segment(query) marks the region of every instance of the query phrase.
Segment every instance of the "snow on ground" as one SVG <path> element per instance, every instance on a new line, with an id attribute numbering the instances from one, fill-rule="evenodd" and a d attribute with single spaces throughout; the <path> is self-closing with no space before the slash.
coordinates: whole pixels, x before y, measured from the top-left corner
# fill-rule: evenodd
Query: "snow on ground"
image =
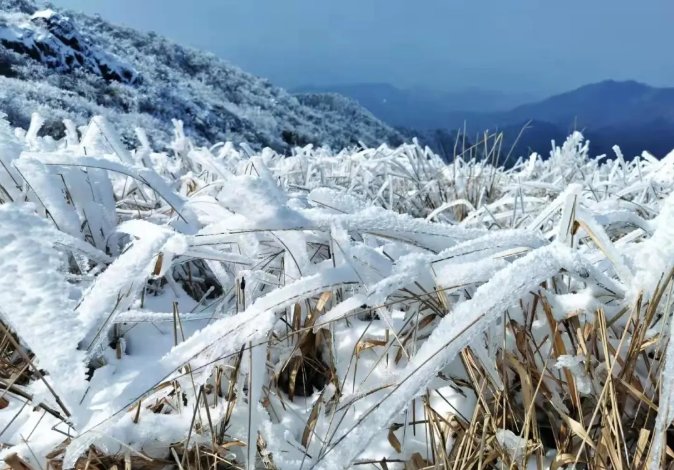
<path id="1" fill-rule="evenodd" d="M 511 392 L 514 406 L 532 399 L 537 407 L 550 406 L 569 419 L 575 399 L 591 395 L 611 374 L 589 376 L 593 363 L 585 346 L 551 334 L 548 325 L 573 321 L 578 328 L 591 328 L 600 316 L 624 332 L 634 305 L 652 305 L 647 341 L 668 330 L 670 294 L 665 290 L 674 261 L 674 158 L 638 157 L 631 161 L 589 156 L 583 137 L 576 133 L 544 159 L 535 154 L 506 170 L 481 161 L 456 160 L 448 166 L 428 150 L 414 145 L 333 151 L 305 147 L 285 157 L 267 149 L 255 156 L 230 144 L 195 148 L 178 129 L 171 152 L 153 152 L 141 131 L 139 148 L 125 149 L 109 123 L 97 117 L 80 139 L 72 125 L 63 141 L 39 136 L 41 119 L 37 115 L 28 133 L 0 123 L 0 320 L 22 347 L 4 341 L 1 360 L 0 458 L 15 453 L 37 468 L 49 461 L 71 468 L 93 455 L 151 460 L 188 467 L 196 452 L 240 467 L 255 468 L 256 460 L 276 468 L 346 468 L 361 462 L 396 468 L 450 462 L 466 444 L 466 432 L 486 405 L 486 390 L 498 397 L 529 364 L 545 371 L 535 399 L 526 387 Z M 535 459 L 548 465 L 562 454 L 527 429 L 537 424 L 504 412 L 504 422 L 482 428 L 481 448 L 499 462 L 532 466 Z M 630 386 L 646 389 L 653 375 L 637 366 Z M 673 419 L 671 407 L 658 415 L 658 429 L 665 430 Z M 538 347 L 537 355 L 525 358 L 524 331 Z M 670 403 L 671 379 L 660 388 L 660 402 Z M 619 334 L 610 345 L 626 361 Z"/>

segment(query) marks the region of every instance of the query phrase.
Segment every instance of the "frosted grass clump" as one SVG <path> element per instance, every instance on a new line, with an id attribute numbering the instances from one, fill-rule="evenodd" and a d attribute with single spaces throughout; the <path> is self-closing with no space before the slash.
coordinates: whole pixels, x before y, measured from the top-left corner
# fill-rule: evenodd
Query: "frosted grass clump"
<path id="1" fill-rule="evenodd" d="M 674 418 L 672 374 L 674 347 L 669 348 L 674 260 L 674 153 L 659 160 L 646 153 L 631 160 L 590 156 L 588 144 L 578 132 L 544 158 L 536 153 L 505 170 L 485 161 L 457 157 L 449 164 L 417 144 L 333 152 L 318 147 L 296 148 L 291 156 L 226 144 L 196 148 L 177 124 L 170 151 L 154 151 L 145 132 L 138 129 L 139 147 L 126 148 L 110 123 L 98 116 L 81 134 L 68 122 L 63 140 L 40 136 L 42 119 L 36 114 L 28 131 L 11 129 L 6 121 L 0 121 L 0 440 L 6 463 L 41 468 L 173 467 L 178 468 L 345 468 L 363 464 L 384 468 L 559 468 L 573 464 L 591 467 L 658 468 L 671 462 L 665 435 Z"/>

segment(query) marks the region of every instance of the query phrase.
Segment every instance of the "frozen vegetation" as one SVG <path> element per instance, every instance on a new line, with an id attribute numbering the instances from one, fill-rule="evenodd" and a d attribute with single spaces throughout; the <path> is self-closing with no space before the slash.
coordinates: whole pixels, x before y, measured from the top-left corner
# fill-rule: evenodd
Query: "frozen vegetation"
<path id="1" fill-rule="evenodd" d="M 419 145 L 332 151 L 306 146 L 288 156 L 227 144 L 199 147 L 184 136 L 182 123 L 176 121 L 170 152 L 154 152 L 144 131 L 137 129 L 137 144 L 125 146 L 111 123 L 100 117 L 79 130 L 67 120 L 63 139 L 42 135 L 43 118 L 35 114 L 27 131 L 0 121 L 0 457 L 15 468 L 229 468 L 330 469 L 357 466 L 383 468 L 571 468 L 659 468 L 672 460 L 665 433 L 674 418 L 674 347 L 667 348 L 671 325 L 674 254 L 674 153 L 659 160 L 647 154 L 631 159 L 589 156 L 583 137 L 578 132 L 544 158 L 536 153 L 506 169 L 458 155 L 450 165 Z"/>

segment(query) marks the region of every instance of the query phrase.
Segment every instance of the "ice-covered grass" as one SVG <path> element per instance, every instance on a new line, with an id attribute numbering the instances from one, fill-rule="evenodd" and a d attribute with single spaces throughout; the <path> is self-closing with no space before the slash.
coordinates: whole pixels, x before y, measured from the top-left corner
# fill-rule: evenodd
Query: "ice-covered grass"
<path id="1" fill-rule="evenodd" d="M 578 132 L 544 158 L 535 154 L 506 169 L 458 156 L 449 164 L 417 145 L 341 151 L 298 147 L 291 157 L 224 144 L 198 149 L 184 136 L 178 122 L 171 151 L 153 152 L 142 130 L 137 149 L 124 148 L 110 123 L 97 117 L 81 134 L 68 122 L 63 140 L 40 136 L 40 117 L 25 132 L 0 121 L 0 457 L 15 468 L 205 468 L 540 468 L 661 468 L 674 460 L 666 435 L 674 418 L 674 346 L 669 348 L 674 258 L 674 153 L 659 160 L 645 153 L 635 159 L 592 157 Z"/>

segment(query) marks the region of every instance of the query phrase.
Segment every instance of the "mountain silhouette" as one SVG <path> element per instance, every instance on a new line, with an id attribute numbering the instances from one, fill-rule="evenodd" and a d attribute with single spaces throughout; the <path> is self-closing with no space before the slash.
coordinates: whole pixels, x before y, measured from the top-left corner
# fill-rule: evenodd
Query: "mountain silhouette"
<path id="1" fill-rule="evenodd" d="M 472 103 L 470 93 L 462 95 L 464 99 L 458 99 L 456 94 L 444 94 L 445 98 L 455 96 L 453 101 L 410 92 L 385 84 L 342 85 L 333 90 L 355 99 L 375 115 L 392 125 L 408 128 L 407 134 L 427 135 L 429 130 L 442 129 L 453 131 L 461 129 L 474 136 L 486 130 L 504 132 L 504 150 L 518 156 L 525 156 L 532 150 L 544 155 L 550 150 L 552 140 L 559 141 L 575 130 L 582 131 L 591 142 L 591 152 L 614 156 L 613 147 L 617 142 L 628 159 L 645 151 L 661 157 L 674 147 L 674 88 L 659 88 L 635 81 L 605 80 L 542 99 L 506 109 L 494 110 L 479 99 L 480 93 L 474 90 Z M 500 102 L 519 99 L 513 96 Z M 489 92 L 482 92 L 483 97 L 490 96 Z M 499 94 L 490 93 L 494 98 Z M 496 102 L 490 106 L 499 106 Z"/>

